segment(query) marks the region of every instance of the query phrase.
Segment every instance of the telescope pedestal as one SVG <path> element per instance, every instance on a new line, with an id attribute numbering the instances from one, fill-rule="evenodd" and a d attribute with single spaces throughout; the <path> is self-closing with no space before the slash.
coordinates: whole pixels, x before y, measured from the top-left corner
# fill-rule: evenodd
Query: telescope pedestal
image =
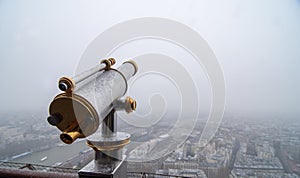
<path id="1" fill-rule="evenodd" d="M 96 162 L 96 160 L 91 161 L 90 163 L 81 169 L 78 173 L 80 178 L 91 178 L 95 177 L 108 178 L 121 178 L 126 177 L 127 171 L 127 164 L 125 160 L 127 156 L 123 156 L 122 160 L 114 160 L 113 162 L 104 164 L 100 164 Z"/>
<path id="2" fill-rule="evenodd" d="M 87 145 L 94 149 L 95 153 L 95 159 L 92 161 L 78 172 L 80 178 L 102 177 L 105 178 L 121 178 L 126 177 L 127 172 L 127 168 L 126 157 L 123 153 L 123 147 L 130 142 L 130 134 L 122 132 L 117 132 L 116 122 L 118 122 L 114 116 L 116 110 L 112 110 L 109 114 L 103 121 L 102 126 L 102 130 L 101 135 L 94 135 L 87 140 Z"/>

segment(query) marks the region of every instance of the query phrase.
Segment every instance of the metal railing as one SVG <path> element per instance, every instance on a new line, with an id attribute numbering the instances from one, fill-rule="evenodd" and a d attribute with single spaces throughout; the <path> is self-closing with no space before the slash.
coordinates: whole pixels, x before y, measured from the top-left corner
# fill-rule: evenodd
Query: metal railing
<path id="1" fill-rule="evenodd" d="M 78 177 L 78 173 L 79 169 L 68 168 L 64 167 L 56 167 L 43 165 L 26 163 L 6 162 L 0 162 L 0 177 L 22 177 L 39 178 L 43 177 L 44 178 L 57 177 L 64 178 L 75 177 L 73 178 Z M 174 175 L 171 175 L 155 173 L 135 172 L 127 172 L 127 177 L 130 178 L 178 178 L 183 176 Z"/>

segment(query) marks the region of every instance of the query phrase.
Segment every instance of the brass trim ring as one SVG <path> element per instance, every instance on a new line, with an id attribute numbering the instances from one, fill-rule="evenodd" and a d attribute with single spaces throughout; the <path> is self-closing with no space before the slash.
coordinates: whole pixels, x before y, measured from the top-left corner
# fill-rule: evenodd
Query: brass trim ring
<path id="1" fill-rule="evenodd" d="M 99 151 L 106 151 L 119 149 L 125 146 L 130 143 L 130 138 L 129 138 L 125 140 L 124 139 L 121 143 L 115 144 L 113 143 L 109 145 L 97 145 L 92 143 L 91 141 L 87 140 L 86 144 L 90 147 Z"/>
<path id="2" fill-rule="evenodd" d="M 105 70 L 109 70 L 113 64 L 114 65 L 116 62 L 117 61 L 113 58 L 109 58 L 109 59 L 100 60 L 102 61 L 99 63 L 104 63 L 106 65 Z"/>

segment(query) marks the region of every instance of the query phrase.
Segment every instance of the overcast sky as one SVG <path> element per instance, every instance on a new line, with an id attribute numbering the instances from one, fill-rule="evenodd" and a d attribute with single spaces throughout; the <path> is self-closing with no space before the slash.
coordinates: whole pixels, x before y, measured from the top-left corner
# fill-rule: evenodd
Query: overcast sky
<path id="1" fill-rule="evenodd" d="M 73 75 L 80 58 L 88 44 L 98 35 L 106 29 L 117 23 L 139 17 L 159 17 L 168 18 L 185 24 L 195 30 L 207 41 L 217 57 L 225 75 L 227 98 L 226 110 L 230 112 L 248 113 L 258 112 L 288 114 L 299 117 L 300 85 L 300 0 L 263 0 L 193 1 L 134 1 L 26 1 L 0 0 L 0 92 L 0 111 L 13 111 L 47 109 L 51 100 L 58 92 L 56 84 L 59 77 Z"/>

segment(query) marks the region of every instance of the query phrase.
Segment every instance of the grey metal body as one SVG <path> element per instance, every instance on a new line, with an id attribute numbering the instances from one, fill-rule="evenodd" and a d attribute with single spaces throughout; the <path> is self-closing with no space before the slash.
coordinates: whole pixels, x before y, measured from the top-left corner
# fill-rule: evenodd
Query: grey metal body
<path id="1" fill-rule="evenodd" d="M 128 62 L 123 64 L 117 69 L 112 69 L 101 72 L 101 71 L 89 77 L 78 85 L 73 93 L 82 96 L 92 104 L 96 110 L 98 114 L 100 122 L 100 124 L 113 108 L 113 102 L 121 97 L 126 93 L 127 89 L 127 82 L 135 73 L 137 69 L 134 64 Z M 83 130 L 81 131 L 84 133 L 87 131 Z"/>

